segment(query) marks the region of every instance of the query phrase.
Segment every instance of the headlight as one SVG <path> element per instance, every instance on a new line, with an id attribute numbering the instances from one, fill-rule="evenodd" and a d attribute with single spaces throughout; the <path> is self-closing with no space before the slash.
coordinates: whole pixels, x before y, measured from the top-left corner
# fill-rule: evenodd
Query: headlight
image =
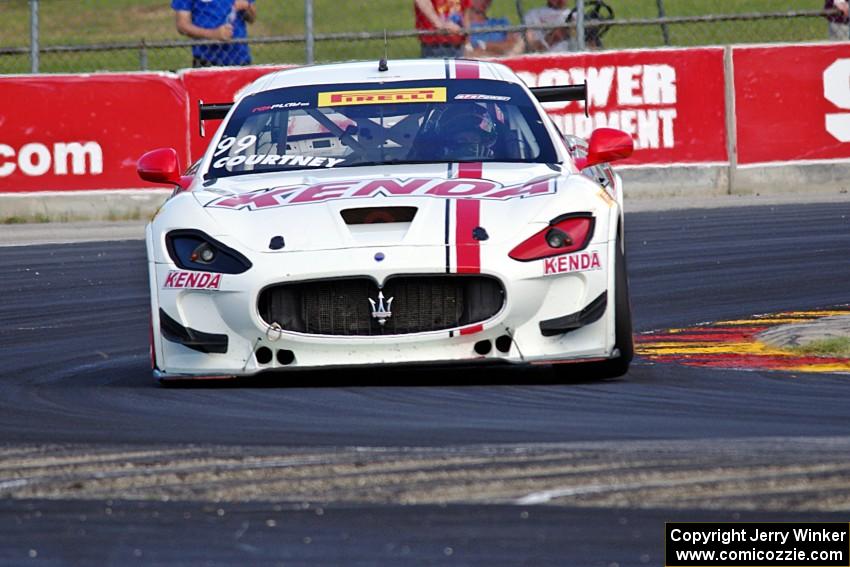
<path id="1" fill-rule="evenodd" d="M 171 231 L 166 236 L 166 248 L 173 262 L 179 267 L 187 270 L 234 274 L 240 274 L 251 268 L 252 264 L 245 256 L 198 230 L 184 229 Z"/>
<path id="2" fill-rule="evenodd" d="M 190 261 L 205 264 L 211 264 L 216 257 L 215 248 L 207 242 L 203 242 L 190 254 Z"/>
<path id="3" fill-rule="evenodd" d="M 575 252 L 584 249 L 589 243 L 593 235 L 595 220 L 591 213 L 582 212 L 562 215 L 550 221 L 549 226 L 538 232 L 514 248 L 509 254 L 512 259 L 520 261 L 528 261 Z"/>

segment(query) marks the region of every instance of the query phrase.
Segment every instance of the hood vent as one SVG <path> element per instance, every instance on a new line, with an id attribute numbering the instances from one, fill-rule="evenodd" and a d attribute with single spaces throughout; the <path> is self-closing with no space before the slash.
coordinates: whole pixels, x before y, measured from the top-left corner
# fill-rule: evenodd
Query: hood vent
<path id="1" fill-rule="evenodd" d="M 360 225 L 390 223 L 411 223 L 416 214 L 417 207 L 366 207 L 364 208 L 353 208 L 342 210 L 340 214 L 347 225 Z"/>

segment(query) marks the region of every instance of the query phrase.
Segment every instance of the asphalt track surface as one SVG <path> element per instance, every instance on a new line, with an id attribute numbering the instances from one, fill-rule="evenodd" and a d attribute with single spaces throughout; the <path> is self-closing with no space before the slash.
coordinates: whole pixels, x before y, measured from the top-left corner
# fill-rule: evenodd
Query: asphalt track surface
<path id="1" fill-rule="evenodd" d="M 567 365 L 555 376 L 526 370 L 343 372 L 266 377 L 232 386 L 161 388 L 150 377 L 148 356 L 147 279 L 143 243 L 139 240 L 0 248 L 0 497 L 0 565 L 207 564 L 360 565 L 660 565 L 663 521 L 693 521 L 825 519 L 846 522 L 850 501 L 850 387 L 847 376 L 748 372 L 649 364 L 638 359 L 624 379 L 598 382 Z M 777 311 L 826 307 L 850 302 L 850 202 L 811 205 L 762 206 L 627 214 L 627 247 L 635 325 L 638 332 Z M 220 455 L 277 458 L 307 455 L 326 484 L 305 487 L 303 478 L 277 476 L 274 490 L 239 493 L 247 477 L 220 477 L 214 491 L 200 480 L 192 489 L 102 485 L 104 474 L 81 471 L 70 486 L 43 472 L 60 460 L 109 453 L 112 462 L 133 451 L 166 452 L 199 450 L 204 463 Z M 406 478 L 386 464 L 356 488 L 334 484 L 334 466 L 365 467 L 351 455 L 368 460 L 381 453 L 407 455 L 422 468 Z M 533 478 L 527 461 L 511 461 L 516 453 L 556 464 Z M 487 466 L 474 470 L 481 463 L 497 463 L 507 471 L 496 485 Z M 397 484 L 395 493 L 375 479 L 385 474 Z M 407 483 L 419 476 L 428 480 L 412 491 Z M 445 472 L 462 469 L 462 486 Z M 540 479 L 557 478 L 557 487 Z"/>

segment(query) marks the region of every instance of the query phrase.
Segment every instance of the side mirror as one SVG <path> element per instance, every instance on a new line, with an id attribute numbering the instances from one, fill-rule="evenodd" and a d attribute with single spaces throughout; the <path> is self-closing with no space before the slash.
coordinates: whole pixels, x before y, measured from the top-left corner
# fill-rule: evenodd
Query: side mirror
<path id="1" fill-rule="evenodd" d="M 172 148 L 161 148 L 146 153 L 137 161 L 137 171 L 141 179 L 155 183 L 162 183 L 174 185 L 180 185 L 181 179 L 178 155 L 176 151 Z"/>
<path id="2" fill-rule="evenodd" d="M 593 131 L 589 140 L 587 157 L 575 159 L 576 165 L 581 170 L 601 163 L 605 163 L 627 158 L 633 154 L 634 144 L 631 136 L 620 130 L 609 128 L 600 128 Z"/>

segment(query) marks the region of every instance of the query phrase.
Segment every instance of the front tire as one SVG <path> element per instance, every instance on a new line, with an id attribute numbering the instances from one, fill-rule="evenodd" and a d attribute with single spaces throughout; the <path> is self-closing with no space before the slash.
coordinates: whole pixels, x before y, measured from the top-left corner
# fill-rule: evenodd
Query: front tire
<path id="1" fill-rule="evenodd" d="M 615 300 L 614 304 L 615 312 L 615 350 L 619 351 L 619 355 L 611 359 L 586 365 L 586 371 L 595 378 L 602 379 L 620 377 L 627 373 L 634 355 L 634 349 L 632 319 L 626 262 L 622 239 L 618 238 L 615 247 Z"/>

